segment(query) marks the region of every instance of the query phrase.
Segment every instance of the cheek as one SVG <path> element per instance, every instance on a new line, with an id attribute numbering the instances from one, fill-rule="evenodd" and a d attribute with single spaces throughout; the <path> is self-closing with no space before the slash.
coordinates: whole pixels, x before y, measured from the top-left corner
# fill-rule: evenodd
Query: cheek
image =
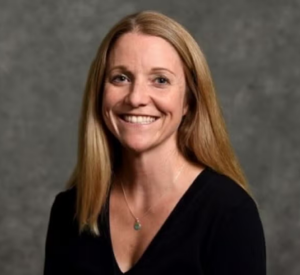
<path id="1" fill-rule="evenodd" d="M 103 94 L 102 106 L 102 110 L 103 114 L 104 114 L 112 109 L 112 107 L 116 104 L 116 100 L 117 101 L 113 92 L 114 91 L 107 90 L 109 89 L 104 89 Z"/>
<path id="2" fill-rule="evenodd" d="M 113 107 L 113 101 L 110 94 L 106 91 L 104 89 L 103 95 L 101 111 L 102 111 L 102 116 L 106 125 L 109 129 L 111 127 L 109 126 L 111 123 L 109 114 Z"/>
<path id="3" fill-rule="evenodd" d="M 169 96 L 160 98 L 161 99 L 157 100 L 157 107 L 161 109 L 164 112 L 175 117 L 180 117 L 184 115 L 184 97 L 180 92 L 176 91 Z"/>
<path id="4" fill-rule="evenodd" d="M 102 116 L 104 123 L 111 133 L 115 132 L 114 131 L 114 123 L 113 119 L 111 115 L 111 112 L 113 108 L 113 99 L 112 99 L 110 94 L 105 91 L 103 93 L 102 106 L 101 110 L 102 112 Z"/>

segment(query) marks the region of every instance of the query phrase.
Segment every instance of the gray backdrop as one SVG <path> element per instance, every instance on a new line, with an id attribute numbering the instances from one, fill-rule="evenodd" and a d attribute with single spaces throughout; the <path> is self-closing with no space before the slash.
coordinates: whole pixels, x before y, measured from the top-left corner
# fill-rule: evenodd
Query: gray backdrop
<path id="1" fill-rule="evenodd" d="M 42 273 L 44 254 L 44 244 L 50 209 L 55 194 L 62 190 L 75 163 L 78 121 L 84 85 L 89 65 L 103 36 L 112 25 L 123 16 L 142 9 L 153 9 L 163 12 L 179 21 L 191 32 L 202 47 L 210 65 L 232 141 L 259 203 L 267 242 L 269 274 L 276 275 L 300 275 L 300 240 L 299 236 L 300 222 L 299 212 L 300 202 L 299 168 L 300 98 L 300 35 L 300 1 L 243 0 L 225 1 L 167 1 L 157 0 L 149 1 L 95 0 L 25 1 L 0 0 L 0 71 L 1 75 L 0 112 L 1 131 L 0 138 L 0 275 L 30 275 Z"/>

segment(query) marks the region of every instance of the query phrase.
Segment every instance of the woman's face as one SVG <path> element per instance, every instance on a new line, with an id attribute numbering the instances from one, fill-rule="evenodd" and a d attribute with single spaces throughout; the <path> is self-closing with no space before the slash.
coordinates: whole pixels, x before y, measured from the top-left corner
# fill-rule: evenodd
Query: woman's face
<path id="1" fill-rule="evenodd" d="M 184 71 L 181 59 L 175 49 L 165 40 L 159 37 L 135 33 L 127 33 L 119 38 L 111 51 L 109 56 L 104 88 L 102 109 L 104 120 L 108 128 L 124 147 L 138 153 L 142 153 L 161 146 L 172 146 L 176 145 L 176 133 L 183 116 L 187 110 L 185 103 L 185 96 L 186 84 Z"/>

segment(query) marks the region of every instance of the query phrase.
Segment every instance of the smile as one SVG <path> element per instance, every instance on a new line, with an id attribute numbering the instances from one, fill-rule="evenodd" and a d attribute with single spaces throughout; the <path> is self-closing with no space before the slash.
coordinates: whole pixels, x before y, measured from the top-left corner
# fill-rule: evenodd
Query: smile
<path id="1" fill-rule="evenodd" d="M 122 115 L 121 118 L 125 121 L 129 123 L 138 124 L 150 124 L 154 122 L 158 119 L 157 117 L 149 116 L 142 116 L 126 115 Z"/>

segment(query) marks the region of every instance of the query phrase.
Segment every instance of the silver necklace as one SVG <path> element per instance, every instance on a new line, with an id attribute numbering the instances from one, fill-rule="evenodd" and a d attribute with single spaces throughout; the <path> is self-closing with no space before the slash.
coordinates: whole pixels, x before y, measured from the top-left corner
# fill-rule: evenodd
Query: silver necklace
<path id="1" fill-rule="evenodd" d="M 130 213 L 134 219 L 135 221 L 133 226 L 134 230 L 138 231 L 142 228 L 142 224 L 141 223 L 140 218 L 136 217 L 133 213 L 133 212 L 130 207 L 128 202 L 126 194 L 123 186 L 123 182 L 121 180 L 121 185 L 123 193 L 127 207 Z M 162 196 L 166 193 L 164 193 L 160 195 L 156 203 L 149 208 L 147 210 L 143 215 L 141 218 L 144 218 L 154 206 L 158 203 L 160 198 L 162 198 Z M 185 162 L 180 168 L 173 182 L 173 183 L 177 183 L 176 182 L 180 175 L 182 171 L 185 164 Z"/>

